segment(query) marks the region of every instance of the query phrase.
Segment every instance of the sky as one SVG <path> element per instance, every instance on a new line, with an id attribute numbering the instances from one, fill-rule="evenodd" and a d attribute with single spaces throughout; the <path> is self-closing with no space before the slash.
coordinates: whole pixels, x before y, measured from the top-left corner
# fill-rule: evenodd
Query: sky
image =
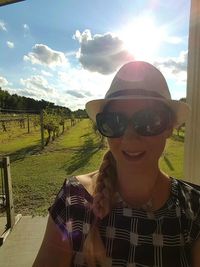
<path id="1" fill-rule="evenodd" d="M 179 99 L 186 96 L 188 39 L 189 30 L 190 0 L 184 0 L 175 1 L 171 0 L 60 0 L 28 0 L 0 7 L 0 87 L 10 93 L 33 98 L 37 100 L 43 99 L 68 108 L 72 110 L 83 109 L 87 101 L 98 98 L 103 98 L 117 70 L 125 63 L 132 60 L 142 60 L 150 62 L 162 71 L 167 81 L 173 99 Z"/>

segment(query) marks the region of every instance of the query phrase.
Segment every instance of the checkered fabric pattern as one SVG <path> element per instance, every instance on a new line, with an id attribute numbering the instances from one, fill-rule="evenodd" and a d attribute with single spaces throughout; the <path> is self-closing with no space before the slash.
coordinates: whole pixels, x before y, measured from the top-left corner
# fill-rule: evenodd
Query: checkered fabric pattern
<path id="1" fill-rule="evenodd" d="M 99 221 L 99 228 L 101 237 L 105 246 L 107 257 L 107 266 L 122 267 L 187 267 L 191 266 L 190 252 L 192 245 L 197 238 L 200 238 L 200 191 L 181 181 L 171 178 L 172 184 L 170 197 L 162 208 L 152 213 L 142 210 L 129 207 L 126 203 L 121 200 L 105 218 Z M 85 239 L 95 218 L 91 208 L 93 198 L 78 181 L 75 176 L 65 181 L 54 203 L 50 209 L 51 216 L 62 232 L 64 238 L 69 238 L 73 244 L 74 256 L 72 266 L 79 267 L 87 266 L 84 260 L 82 251 Z"/>

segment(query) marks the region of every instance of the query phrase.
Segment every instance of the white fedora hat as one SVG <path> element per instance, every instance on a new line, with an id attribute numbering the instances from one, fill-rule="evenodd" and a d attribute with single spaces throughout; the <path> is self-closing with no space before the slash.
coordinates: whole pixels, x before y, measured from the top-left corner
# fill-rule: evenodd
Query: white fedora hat
<path id="1" fill-rule="evenodd" d="M 188 114 L 190 109 L 188 105 L 182 101 L 172 100 L 171 97 L 166 80 L 162 74 L 157 68 L 150 64 L 146 62 L 142 61 L 132 61 L 122 66 L 116 74 L 112 82 L 110 87 L 105 96 L 105 98 L 101 99 L 92 100 L 86 103 L 86 110 L 90 118 L 95 122 L 96 120 L 96 115 L 103 110 L 104 106 L 110 101 L 138 99 L 149 99 L 154 100 L 161 101 L 168 105 L 174 113 L 176 117 L 176 126 L 180 125 L 186 121 Z"/>

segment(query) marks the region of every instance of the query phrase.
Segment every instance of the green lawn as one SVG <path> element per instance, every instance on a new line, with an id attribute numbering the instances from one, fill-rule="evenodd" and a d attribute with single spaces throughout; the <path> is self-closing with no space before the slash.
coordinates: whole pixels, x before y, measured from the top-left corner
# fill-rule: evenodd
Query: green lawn
<path id="1" fill-rule="evenodd" d="M 106 150 L 106 149 L 99 149 L 100 141 L 98 136 L 94 134 L 89 120 L 86 119 L 81 121 L 74 126 L 70 128 L 61 136 L 55 141 L 49 145 L 42 151 L 37 149 L 35 150 L 26 150 L 25 144 L 30 144 L 24 136 L 19 142 L 23 147 L 18 155 L 19 156 L 11 156 L 11 169 L 15 211 L 17 213 L 37 215 L 43 215 L 47 214 L 47 210 L 53 201 L 65 178 L 66 178 L 74 174 L 86 173 L 97 169 Z M 183 139 L 175 140 L 175 137 L 168 140 L 165 153 L 160 162 L 161 168 L 166 172 L 171 175 L 179 178 L 183 178 Z M 12 151 L 13 147 L 11 143 L 7 143 L 7 151 Z M 17 151 L 20 151 L 18 147 Z"/>
<path id="2" fill-rule="evenodd" d="M 11 169 L 13 189 L 14 203 L 16 213 L 39 215 L 47 213 L 47 209 L 51 204 L 64 180 L 66 178 L 74 174 L 88 172 L 97 169 L 103 155 L 105 151 L 99 149 L 99 138 L 93 132 L 91 128 L 91 124 L 89 120 L 83 120 L 70 128 L 61 136 L 42 151 L 36 150 L 25 150 L 26 139 L 22 138 L 20 143 L 23 148 L 18 156 L 15 154 L 11 156 Z M 12 144 L 9 142 L 7 150 L 12 152 Z"/>
<path id="3" fill-rule="evenodd" d="M 183 172 L 184 152 L 184 143 L 182 138 L 176 138 L 175 134 L 172 138 L 168 139 L 165 150 L 161 158 L 160 162 L 160 166 L 162 170 L 168 174 L 177 178 L 183 178 Z"/>

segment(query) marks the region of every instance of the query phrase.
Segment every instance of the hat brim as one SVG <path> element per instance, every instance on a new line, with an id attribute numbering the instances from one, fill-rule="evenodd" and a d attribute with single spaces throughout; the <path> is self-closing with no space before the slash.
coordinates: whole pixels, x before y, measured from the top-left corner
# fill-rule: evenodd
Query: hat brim
<path id="1" fill-rule="evenodd" d="M 127 101 L 135 99 L 148 100 L 154 100 L 162 102 L 166 104 L 174 113 L 176 117 L 176 121 L 174 126 L 177 127 L 186 122 L 190 109 L 189 105 L 186 103 L 182 101 L 178 100 L 169 100 L 162 98 L 154 97 L 134 96 L 133 97 L 127 96 L 123 96 L 125 97 L 120 96 L 120 97 L 111 98 L 107 99 L 100 99 L 92 100 L 86 103 L 86 110 L 89 117 L 95 122 L 96 122 L 96 115 L 101 112 L 102 112 L 105 105 L 111 101 L 120 101 L 125 100 Z"/>

